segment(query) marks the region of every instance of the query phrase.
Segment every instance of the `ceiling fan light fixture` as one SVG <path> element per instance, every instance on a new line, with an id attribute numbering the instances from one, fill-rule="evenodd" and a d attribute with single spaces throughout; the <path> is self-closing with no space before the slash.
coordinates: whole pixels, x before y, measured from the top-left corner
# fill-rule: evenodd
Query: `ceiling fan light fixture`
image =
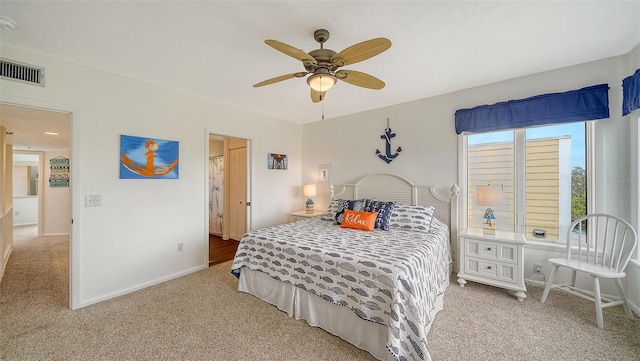
<path id="1" fill-rule="evenodd" d="M 314 90 L 319 92 L 323 92 L 328 90 L 334 86 L 337 80 L 334 75 L 328 74 L 317 74 L 310 76 L 307 80 L 308 85 Z"/>

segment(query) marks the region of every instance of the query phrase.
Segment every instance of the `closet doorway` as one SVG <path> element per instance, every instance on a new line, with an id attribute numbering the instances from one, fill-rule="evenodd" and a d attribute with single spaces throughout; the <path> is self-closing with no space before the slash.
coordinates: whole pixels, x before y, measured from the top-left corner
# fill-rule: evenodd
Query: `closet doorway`
<path id="1" fill-rule="evenodd" d="M 231 260 L 235 254 L 239 241 L 250 226 L 250 202 L 249 149 L 250 141 L 245 139 L 209 133 L 209 166 L 208 170 L 209 178 L 209 205 L 208 209 L 209 219 L 209 264 L 212 265 Z"/>

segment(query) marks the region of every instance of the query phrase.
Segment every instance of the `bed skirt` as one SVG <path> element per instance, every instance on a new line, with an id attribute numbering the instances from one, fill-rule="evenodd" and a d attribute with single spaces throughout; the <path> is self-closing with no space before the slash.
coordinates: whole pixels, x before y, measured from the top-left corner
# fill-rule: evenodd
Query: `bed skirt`
<path id="1" fill-rule="evenodd" d="M 396 360 L 386 347 L 388 332 L 387 326 L 361 319 L 349 308 L 330 303 L 304 290 L 287 283 L 275 280 L 265 273 L 243 267 L 240 273 L 238 290 L 251 294 L 275 306 L 282 311 L 286 312 L 289 316 L 299 320 L 305 320 L 309 325 L 319 327 L 332 334 L 337 336 L 361 349 L 368 352 L 379 360 Z M 437 298 L 435 306 L 431 313 L 431 320 L 443 307 L 444 291 L 449 284 L 448 280 L 443 286 L 443 291 Z M 431 323 L 427 327 L 426 333 L 428 333 Z"/>

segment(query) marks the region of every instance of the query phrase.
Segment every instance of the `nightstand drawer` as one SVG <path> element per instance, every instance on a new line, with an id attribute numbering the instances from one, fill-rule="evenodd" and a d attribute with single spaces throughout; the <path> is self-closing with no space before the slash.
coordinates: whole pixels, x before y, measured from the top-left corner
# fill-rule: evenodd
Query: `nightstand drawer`
<path id="1" fill-rule="evenodd" d="M 474 275 L 497 280 L 504 282 L 518 284 L 517 273 L 517 264 L 507 264 L 499 262 L 492 262 L 484 259 L 471 257 L 465 257 L 465 268 L 464 272 L 469 275 Z"/>
<path id="2" fill-rule="evenodd" d="M 466 256 L 478 257 L 490 260 L 494 260 L 502 262 L 513 263 L 517 263 L 517 245 L 499 243 L 497 242 L 483 241 L 465 238 L 464 241 L 464 251 Z"/>

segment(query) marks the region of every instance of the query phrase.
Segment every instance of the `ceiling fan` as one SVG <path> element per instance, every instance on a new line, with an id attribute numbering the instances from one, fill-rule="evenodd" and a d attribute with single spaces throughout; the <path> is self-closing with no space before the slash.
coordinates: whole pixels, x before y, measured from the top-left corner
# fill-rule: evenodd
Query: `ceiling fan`
<path id="1" fill-rule="evenodd" d="M 320 48 L 307 53 L 302 50 L 276 40 L 265 40 L 266 44 L 285 54 L 302 61 L 305 71 L 283 75 L 266 80 L 253 85 L 253 87 L 260 87 L 292 78 L 302 78 L 309 74 L 307 81 L 311 88 L 311 98 L 314 103 L 322 101 L 327 91 L 339 80 L 361 87 L 378 90 L 384 87 L 385 83 L 374 76 L 361 72 L 339 68 L 368 59 L 383 52 L 391 47 L 391 40 L 384 38 L 376 38 L 353 45 L 337 53 L 330 49 L 323 48 L 323 44 L 329 39 L 329 31 L 325 29 L 319 29 L 314 32 L 314 39 L 320 44 Z"/>

